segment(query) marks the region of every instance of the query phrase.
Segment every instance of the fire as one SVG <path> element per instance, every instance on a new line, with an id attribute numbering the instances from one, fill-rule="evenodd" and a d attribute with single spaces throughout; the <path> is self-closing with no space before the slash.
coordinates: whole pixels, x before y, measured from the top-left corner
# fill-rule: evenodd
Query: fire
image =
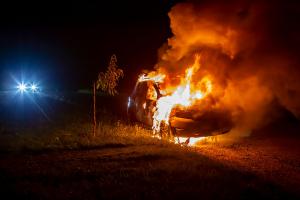
<path id="1" fill-rule="evenodd" d="M 258 1 L 249 3 L 233 1 L 221 1 L 217 3 L 209 1 L 189 1 L 176 4 L 168 13 L 172 35 L 159 50 L 155 73 L 141 76 L 138 80 L 143 81 L 151 80 L 162 83 L 163 90 L 151 108 L 151 116 L 148 124 L 152 124 L 154 133 L 160 132 L 164 128 L 163 124 L 170 124 L 176 126 L 178 135 L 186 136 L 194 135 L 186 132 L 195 130 L 199 132 L 197 136 L 228 133 L 240 137 L 248 136 L 253 129 L 267 125 L 272 120 L 274 111 L 282 107 L 299 119 L 300 113 L 300 83 L 298 79 L 300 71 L 296 69 L 299 64 L 298 48 L 289 48 L 290 44 L 294 44 L 296 38 L 290 37 L 289 43 L 274 34 L 274 19 L 268 16 L 279 11 L 278 19 L 286 19 L 281 17 L 282 10 L 276 8 L 279 4 L 274 7 Z M 191 66 L 187 66 L 196 52 L 201 52 L 201 60 L 206 62 L 201 67 L 199 62 L 200 58 L 196 56 L 195 63 Z M 195 128 L 179 120 L 188 118 L 195 121 Z"/>
<path id="2" fill-rule="evenodd" d="M 193 105 L 198 101 L 204 99 L 207 95 L 211 93 L 213 89 L 213 85 L 209 76 L 205 76 L 198 80 L 199 77 L 194 77 L 200 69 L 200 56 L 196 55 L 193 65 L 185 70 L 185 73 L 179 84 L 174 87 L 174 85 L 160 90 L 160 92 L 163 96 L 157 99 L 155 109 L 153 116 L 153 124 L 152 128 L 154 137 L 161 137 L 156 133 L 159 133 L 161 129 L 161 124 L 164 123 L 167 125 L 169 125 L 170 114 L 175 106 L 186 108 Z M 147 74 L 140 75 L 138 81 L 140 82 L 147 81 L 151 80 L 157 83 L 164 83 L 165 77 L 166 79 L 166 74 L 154 71 Z M 203 140 L 205 137 L 197 138 L 183 138 L 177 137 L 177 141 L 174 143 L 185 143 L 181 141 L 185 141 L 190 145 L 194 145 L 198 142 Z M 146 103 L 144 103 L 142 108 L 146 109 Z"/>
<path id="3" fill-rule="evenodd" d="M 192 138 L 181 137 L 177 137 L 177 140 L 175 140 L 175 144 L 182 144 L 186 143 L 189 146 L 197 146 L 197 144 L 203 141 L 205 141 L 206 137 Z"/>
<path id="4" fill-rule="evenodd" d="M 168 96 L 164 96 L 158 99 L 156 106 L 156 110 L 153 116 L 153 126 L 152 128 L 154 133 L 159 133 L 161 124 L 163 122 L 168 125 L 169 121 L 170 114 L 174 106 L 178 106 L 187 107 L 192 105 L 197 100 L 203 99 L 208 94 L 212 91 L 212 84 L 210 80 L 206 77 L 200 80 L 199 84 L 196 84 L 196 86 L 200 84 L 205 86 L 205 88 L 199 88 L 195 87 L 195 84 L 192 84 L 192 80 L 194 73 L 198 71 L 200 67 L 199 61 L 201 57 L 197 55 L 194 64 L 190 67 L 186 69 L 184 78 L 181 81 L 180 85 L 176 87 L 174 92 Z M 165 75 L 159 75 L 163 77 Z"/>
<path id="5" fill-rule="evenodd" d="M 152 80 L 153 81 L 159 83 L 163 82 L 163 81 L 166 76 L 165 74 L 158 74 L 155 72 L 150 72 L 150 73 L 146 75 L 147 74 L 143 74 L 139 76 L 138 81 L 140 82 Z"/>

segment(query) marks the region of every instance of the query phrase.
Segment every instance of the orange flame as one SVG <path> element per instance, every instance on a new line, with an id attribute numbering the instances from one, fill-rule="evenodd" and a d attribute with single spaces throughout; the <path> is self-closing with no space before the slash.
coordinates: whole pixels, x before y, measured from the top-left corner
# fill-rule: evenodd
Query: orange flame
<path id="1" fill-rule="evenodd" d="M 197 146 L 198 144 L 199 143 L 205 140 L 206 138 L 207 137 L 191 138 L 181 137 L 177 137 L 177 140 L 175 140 L 175 144 L 185 144 L 189 146 Z"/>
<path id="2" fill-rule="evenodd" d="M 170 95 L 162 97 L 157 101 L 156 110 L 153 116 L 153 126 L 152 128 L 154 133 L 158 133 L 160 131 L 160 127 L 162 122 L 169 124 L 169 120 L 170 114 L 174 106 L 180 106 L 187 107 L 192 105 L 195 101 L 203 98 L 212 91 L 212 84 L 208 78 L 204 78 L 199 82 L 205 85 L 205 92 L 199 88 L 194 88 L 191 84 L 192 78 L 195 72 L 199 70 L 200 66 L 199 61 L 201 57 L 197 55 L 194 62 L 193 66 L 188 68 L 185 72 L 185 77 L 181 81 L 180 85 L 176 88 L 174 93 Z"/>
<path id="3" fill-rule="evenodd" d="M 180 84 L 175 87 L 174 86 L 168 87 L 163 91 L 161 89 L 160 93 L 164 94 L 168 91 L 172 90 L 171 94 L 163 96 L 158 99 L 156 103 L 156 107 L 153 116 L 153 127 L 152 125 L 153 133 L 153 137 L 161 137 L 155 133 L 160 133 L 161 123 L 163 122 L 169 126 L 169 120 L 172 109 L 176 106 L 180 106 L 186 108 L 193 105 L 197 101 L 202 99 L 212 92 L 213 86 L 210 78 L 207 76 L 202 77 L 199 81 L 193 79 L 193 77 L 200 68 L 200 56 L 196 54 L 195 60 L 193 65 L 185 70 L 185 76 L 180 80 Z M 163 83 L 165 79 L 166 75 L 161 73 L 154 71 L 147 74 L 140 75 L 138 80 L 139 82 L 148 81 L 153 81 L 157 83 Z M 197 142 L 201 141 L 206 137 L 196 138 L 185 138 L 177 137 L 177 141 L 174 142 L 179 144 L 186 143 L 182 141 L 188 141 L 188 145 L 194 146 Z M 145 109 L 147 103 L 143 103 L 143 108 Z"/>
<path id="4" fill-rule="evenodd" d="M 164 74 L 158 74 L 155 72 L 150 72 L 150 73 L 146 75 L 147 74 L 144 74 L 140 75 L 138 81 L 140 82 L 147 81 L 151 80 L 157 83 L 159 83 L 163 82 L 164 79 L 166 75 Z"/>

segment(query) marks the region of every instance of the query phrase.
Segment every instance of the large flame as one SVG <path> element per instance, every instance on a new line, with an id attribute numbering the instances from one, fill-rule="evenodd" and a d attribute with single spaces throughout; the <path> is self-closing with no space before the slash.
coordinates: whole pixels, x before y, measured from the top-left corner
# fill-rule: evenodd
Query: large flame
<path id="1" fill-rule="evenodd" d="M 300 84 L 298 80 L 300 75 L 299 65 L 300 61 L 299 57 L 298 32 L 295 28 L 296 21 L 292 22 L 287 12 L 294 16 L 298 16 L 297 6 L 288 5 L 284 2 L 271 4 L 261 1 L 234 1 L 189 1 L 177 4 L 169 12 L 172 35 L 159 50 L 159 59 L 155 66 L 156 72 L 149 75 L 140 77 L 140 81 L 151 80 L 161 83 L 163 97 L 158 99 L 153 119 L 153 130 L 156 132 L 160 131 L 162 122 L 168 124 L 173 110 L 177 106 L 193 110 L 197 109 L 193 117 L 201 117 L 203 113 L 213 111 L 221 111 L 215 113 L 222 119 L 227 119 L 233 123 L 229 134 L 234 137 L 247 136 L 254 130 L 259 128 L 279 117 L 283 109 L 300 118 Z M 195 58 L 195 63 L 190 67 L 196 53 L 201 53 L 201 63 L 199 56 Z"/>
<path id="2" fill-rule="evenodd" d="M 198 71 L 200 67 L 199 61 L 201 57 L 197 55 L 195 59 L 194 64 L 190 67 L 186 69 L 184 78 L 181 80 L 180 84 L 176 87 L 174 92 L 169 95 L 159 98 L 156 105 L 156 110 L 153 116 L 153 129 L 154 133 L 160 132 L 160 127 L 162 122 L 168 125 L 171 112 L 174 107 L 177 106 L 187 107 L 192 105 L 195 101 L 203 98 L 212 91 L 212 84 L 210 80 L 206 77 L 205 77 L 195 84 L 195 80 L 192 84 L 192 80 L 194 73 Z M 205 85 L 201 88 L 198 88 L 199 84 Z"/>

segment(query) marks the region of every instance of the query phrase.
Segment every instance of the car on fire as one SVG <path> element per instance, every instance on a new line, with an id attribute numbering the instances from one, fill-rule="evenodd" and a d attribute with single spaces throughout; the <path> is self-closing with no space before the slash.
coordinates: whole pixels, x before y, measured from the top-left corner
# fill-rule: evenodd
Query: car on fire
<path id="1" fill-rule="evenodd" d="M 222 134 L 229 132 L 232 128 L 233 124 L 231 120 L 230 112 L 223 110 L 218 110 L 210 109 L 201 112 L 197 111 L 193 108 L 184 108 L 175 106 L 172 110 L 169 118 L 168 125 L 168 133 L 176 137 L 195 138 L 199 137 L 212 136 Z M 133 121 L 137 121 L 143 123 L 149 127 L 153 127 L 153 116 L 156 109 L 156 104 L 158 99 L 164 96 L 161 92 L 159 85 L 159 83 L 153 80 L 149 79 L 144 81 L 137 81 L 137 82 L 132 93 L 128 98 L 127 113 L 129 119 Z"/>

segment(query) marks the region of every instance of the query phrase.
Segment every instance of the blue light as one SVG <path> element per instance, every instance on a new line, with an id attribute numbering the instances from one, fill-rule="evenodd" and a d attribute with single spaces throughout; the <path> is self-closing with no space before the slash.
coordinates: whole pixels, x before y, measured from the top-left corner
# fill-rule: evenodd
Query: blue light
<path id="1" fill-rule="evenodd" d="M 22 82 L 20 83 L 18 83 L 17 88 L 16 86 L 18 92 L 23 93 L 38 93 L 40 88 L 39 87 L 36 83 L 32 83 L 30 84 Z"/>
<path id="2" fill-rule="evenodd" d="M 26 92 L 27 88 L 27 85 L 23 83 L 21 83 L 17 86 L 18 90 L 18 91 L 22 92 L 20 93 Z"/>
<path id="3" fill-rule="evenodd" d="M 30 87 L 32 92 L 37 92 L 38 90 L 38 86 L 34 83 L 32 83 Z"/>

